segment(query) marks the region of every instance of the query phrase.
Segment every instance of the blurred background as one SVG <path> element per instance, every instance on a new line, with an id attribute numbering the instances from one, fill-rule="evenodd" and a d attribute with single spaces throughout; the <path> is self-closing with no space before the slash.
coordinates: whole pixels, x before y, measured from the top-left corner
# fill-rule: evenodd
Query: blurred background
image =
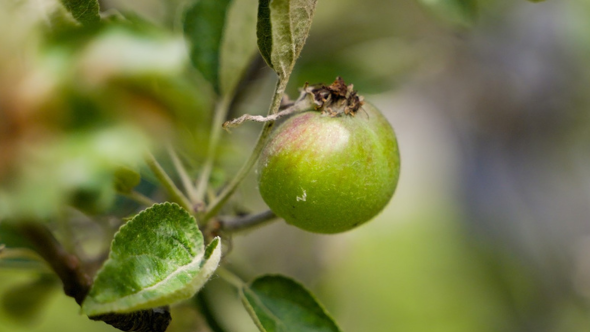
<path id="1" fill-rule="evenodd" d="M 232 252 L 226 259 L 227 266 L 246 280 L 267 272 L 290 275 L 311 289 L 345 331 L 464 332 L 508 331 L 565 332 L 590 331 L 590 39 L 590 2 L 583 0 L 533 2 L 506 0 L 457 1 L 449 0 L 319 0 L 310 36 L 288 87 L 292 98 L 304 83 L 331 82 L 340 75 L 385 114 L 398 134 L 403 169 L 397 191 L 389 205 L 375 220 L 349 233 L 327 236 L 305 233 L 280 221 L 232 238 Z M 188 63 L 178 24 L 180 1 L 144 0 L 100 0 L 103 11 L 116 17 L 118 12 L 137 22 L 133 30 L 124 25 L 72 35 L 51 21 L 53 1 L 7 0 L 0 8 L 0 218 L 41 214 L 57 220 L 55 206 L 67 202 L 90 214 L 114 203 L 116 214 L 129 216 L 137 207 L 115 196 L 108 185 L 119 165 L 138 165 L 142 149 L 159 145 L 150 138 L 173 137 L 185 161 L 199 166 L 208 134 L 214 92 Z M 38 271 L 44 267 L 28 262 L 0 261 L 0 331 L 116 331 L 107 325 L 78 315 L 78 306 L 62 292 L 57 281 Z M 215 276 L 202 291 L 225 330 L 233 332 L 256 332 L 233 289 Z M 232 108 L 231 116 L 266 113 L 275 77 L 260 58 L 255 60 Z M 213 179 L 223 184 L 245 161 L 261 126 L 247 123 L 225 135 Z M 106 216 L 90 226 L 84 215 L 74 214 L 77 233 L 69 242 L 88 240 L 88 233 L 107 243 L 119 224 Z M 231 208 L 249 213 L 266 209 L 257 192 L 255 174 L 250 175 L 238 192 Z M 193 308 L 181 305 L 174 308 L 171 331 L 198 331 Z M 158 197 L 149 175 L 139 186 L 144 194 Z M 0 242 L 12 246 L 9 232 L 0 233 Z M 46 305 L 34 307 L 41 297 Z"/>

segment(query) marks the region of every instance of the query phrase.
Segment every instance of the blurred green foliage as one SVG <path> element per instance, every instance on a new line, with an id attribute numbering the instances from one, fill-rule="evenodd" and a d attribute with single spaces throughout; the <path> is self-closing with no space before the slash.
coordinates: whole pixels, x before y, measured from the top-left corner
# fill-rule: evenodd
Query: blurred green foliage
<path id="1" fill-rule="evenodd" d="M 104 211 L 112 205 L 114 198 L 114 172 L 121 167 L 135 167 L 149 147 L 176 140 L 175 132 L 187 127 L 192 134 L 188 146 L 206 144 L 210 104 L 208 94 L 194 92 L 207 90 L 205 83 L 197 83 L 186 76 L 187 59 L 183 39 L 131 14 L 126 19 L 115 15 L 102 24 L 80 27 L 71 22 L 57 4 L 47 0 L 46 12 L 53 20 L 46 30 L 42 27 L 48 23 L 35 16 L 35 11 L 23 6 L 12 8 L 9 3 L 4 3 L 5 10 L 25 16 L 27 20 L 21 21 L 17 15 L 7 16 L 2 24 L 12 29 L 29 28 L 27 42 L 19 45 L 26 57 L 3 50 L 0 56 L 3 60 L 0 66 L 15 65 L 0 76 L 3 99 L 1 111 L 2 121 L 1 144 L 3 156 L 0 166 L 0 218 L 46 218 L 55 216 L 64 204 L 69 204 L 93 214 Z M 205 152 L 201 151 L 193 154 L 196 160 Z"/>

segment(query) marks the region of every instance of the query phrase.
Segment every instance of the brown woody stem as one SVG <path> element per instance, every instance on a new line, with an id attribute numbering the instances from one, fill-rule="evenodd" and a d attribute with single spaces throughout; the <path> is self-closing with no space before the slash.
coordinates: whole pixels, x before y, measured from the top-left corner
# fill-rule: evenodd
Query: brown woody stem
<path id="1" fill-rule="evenodd" d="M 237 232 L 245 230 L 262 225 L 263 224 L 271 221 L 277 218 L 277 217 L 272 211 L 268 210 L 257 214 L 253 214 L 229 220 L 220 220 L 219 222 L 221 230 L 229 232 Z"/>
<path id="2" fill-rule="evenodd" d="M 84 271 L 78 258 L 68 253 L 55 238 L 51 232 L 46 227 L 39 223 L 33 222 L 23 222 L 18 228 L 24 237 L 28 239 L 33 246 L 36 253 L 44 259 L 61 280 L 64 286 L 64 293 L 69 296 L 75 299 L 78 304 L 81 304 L 88 292 L 92 284 L 92 280 Z"/>

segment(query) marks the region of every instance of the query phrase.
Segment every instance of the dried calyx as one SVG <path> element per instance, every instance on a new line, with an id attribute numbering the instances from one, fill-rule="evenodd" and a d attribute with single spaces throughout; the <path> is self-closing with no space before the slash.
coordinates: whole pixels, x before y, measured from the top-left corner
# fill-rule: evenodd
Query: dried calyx
<path id="1" fill-rule="evenodd" d="M 277 113 L 268 116 L 252 115 L 247 114 L 233 120 L 227 121 L 222 125 L 226 129 L 238 126 L 245 121 L 266 122 L 275 121 L 284 116 L 299 112 L 312 110 L 319 111 L 326 115 L 333 117 L 344 115 L 349 116 L 354 116 L 363 105 L 363 97 L 358 95 L 353 89 L 353 84 L 346 85 L 341 77 L 337 77 L 335 81 L 330 85 L 319 84 L 311 86 L 306 83 L 302 89 L 301 94 L 296 101 L 283 100 L 281 104 L 281 111 Z"/>
<path id="2" fill-rule="evenodd" d="M 329 86 L 324 85 L 306 86 L 303 89 L 303 94 L 312 96 L 315 109 L 320 111 L 333 117 L 344 114 L 354 116 L 358 110 L 363 106 L 363 97 L 358 95 L 356 91 L 353 90 L 353 84 L 347 85 L 345 83 L 341 77 L 337 77 L 335 81 Z"/>

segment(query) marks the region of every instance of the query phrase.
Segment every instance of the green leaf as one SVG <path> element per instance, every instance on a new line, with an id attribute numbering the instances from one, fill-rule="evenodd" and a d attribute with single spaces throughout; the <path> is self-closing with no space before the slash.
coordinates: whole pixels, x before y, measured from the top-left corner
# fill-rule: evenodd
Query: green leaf
<path id="1" fill-rule="evenodd" d="M 257 29 L 258 45 L 260 52 L 267 63 L 281 78 L 285 78 L 289 76 L 308 36 L 316 6 L 317 0 L 259 0 Z"/>
<path id="2" fill-rule="evenodd" d="M 221 91 L 224 96 L 232 96 L 238 83 L 243 76 L 256 51 L 256 6 L 257 0 L 234 0 L 229 8 L 224 35 L 221 46 L 220 59 L 220 79 Z"/>
<path id="3" fill-rule="evenodd" d="M 184 14 L 183 21 L 183 27 L 185 36 L 188 40 L 190 45 L 190 57 L 193 64 L 214 87 L 219 92 L 219 79 L 220 47 L 225 23 L 230 0 L 199 0 L 190 6 Z"/>
<path id="4" fill-rule="evenodd" d="M 75 20 L 85 25 L 97 24 L 100 20 L 99 9 L 99 4 L 97 0 L 61 0 L 61 2 L 64 6 L 72 15 Z"/>
<path id="5" fill-rule="evenodd" d="M 256 279 L 248 285 L 244 286 L 241 291 L 242 302 L 258 327 L 263 332 L 324 332 L 341 331 L 332 319 L 309 291 L 300 284 L 289 278 L 277 275 L 267 275 Z"/>
<path id="6" fill-rule="evenodd" d="M 139 173 L 133 169 L 125 166 L 122 166 L 114 171 L 114 186 L 116 191 L 120 193 L 130 193 L 133 189 L 135 187 L 140 183 L 141 177 Z"/>
<path id="7" fill-rule="evenodd" d="M 113 312 L 124 313 L 166 305 L 192 297 L 205 283 L 218 266 L 221 255 L 221 247 L 219 238 L 215 239 L 204 249 L 203 237 L 194 218 L 186 211 L 176 204 L 164 203 L 154 205 L 138 214 L 121 228 L 113 240 L 109 257 L 97 275 L 90 291 L 82 306 L 82 313 L 91 316 Z"/>
<path id="8" fill-rule="evenodd" d="M 444 21 L 454 25 L 467 28 L 473 25 L 476 21 L 478 16 L 479 10 L 478 0 L 419 0 L 423 5 Z"/>

